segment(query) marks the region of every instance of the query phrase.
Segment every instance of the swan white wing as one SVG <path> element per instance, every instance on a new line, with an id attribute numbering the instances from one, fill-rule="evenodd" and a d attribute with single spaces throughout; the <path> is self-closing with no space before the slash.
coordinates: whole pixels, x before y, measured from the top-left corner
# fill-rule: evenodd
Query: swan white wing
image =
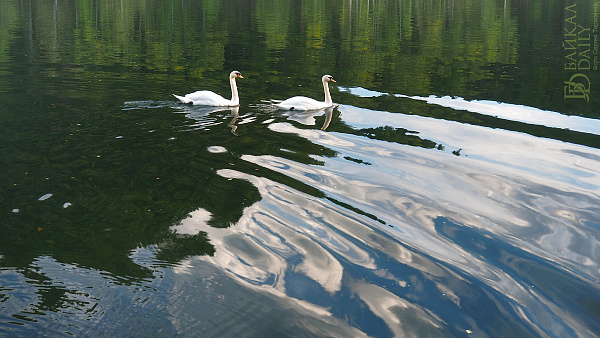
<path id="1" fill-rule="evenodd" d="M 236 83 L 235 79 L 239 77 L 239 78 L 243 78 L 240 72 L 236 71 L 232 71 L 229 75 L 229 79 L 231 90 L 232 96 L 231 100 L 226 99 L 219 95 L 213 92 L 205 90 L 195 92 L 187 94 L 184 97 L 173 94 L 175 97 L 183 103 L 188 104 L 207 106 L 224 106 L 231 107 L 239 105 L 239 97 Z"/>
<path id="2" fill-rule="evenodd" d="M 311 98 L 306 97 L 302 96 L 296 96 L 291 98 L 289 98 L 275 105 L 279 107 L 288 110 L 316 110 L 324 108 L 327 106 L 324 102 L 320 102 Z"/>
<path id="3" fill-rule="evenodd" d="M 192 93 L 186 94 L 183 98 L 175 96 L 184 103 L 191 103 L 195 105 L 220 106 L 233 106 L 231 100 L 226 99 L 219 95 L 213 92 L 209 91 L 197 91 Z"/>

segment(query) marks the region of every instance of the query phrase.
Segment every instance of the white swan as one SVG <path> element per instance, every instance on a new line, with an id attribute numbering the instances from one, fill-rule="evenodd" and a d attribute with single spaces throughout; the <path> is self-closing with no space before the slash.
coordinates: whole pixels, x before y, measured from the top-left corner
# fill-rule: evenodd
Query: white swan
<path id="1" fill-rule="evenodd" d="M 240 72 L 236 71 L 232 71 L 229 75 L 229 79 L 232 93 L 232 97 L 231 100 L 226 99 L 219 95 L 211 91 L 205 91 L 207 90 L 193 92 L 186 95 L 182 97 L 174 94 L 172 95 L 183 103 L 188 104 L 210 106 L 239 106 L 239 99 L 237 87 L 236 82 L 236 77 L 243 78 Z"/>
<path id="2" fill-rule="evenodd" d="M 325 101 L 321 102 L 307 97 L 301 96 L 297 96 L 289 98 L 281 102 L 275 104 L 277 107 L 288 110 L 316 110 L 325 108 L 333 106 L 333 104 L 330 93 L 329 89 L 328 82 L 336 82 L 331 75 L 324 75 L 322 78 L 323 88 L 324 86 Z"/>

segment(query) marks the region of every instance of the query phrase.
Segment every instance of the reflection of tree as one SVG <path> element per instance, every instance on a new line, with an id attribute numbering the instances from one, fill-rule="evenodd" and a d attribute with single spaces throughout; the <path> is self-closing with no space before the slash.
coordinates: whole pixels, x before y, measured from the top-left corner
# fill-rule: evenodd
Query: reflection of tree
<path id="1" fill-rule="evenodd" d="M 199 6 L 186 2 L 163 2 L 159 3 L 144 1 L 128 2 L 108 1 L 77 1 L 64 3 L 31 1 L 23 3 L 25 13 L 18 13 L 25 19 L 23 25 L 30 31 L 32 39 L 39 43 L 36 49 L 29 51 L 43 57 L 47 61 L 70 64 L 121 65 L 132 67 L 140 67 L 146 70 L 163 71 L 167 69 L 181 71 L 192 77 L 201 77 L 205 70 L 222 69 L 224 44 L 226 35 L 225 22 L 218 17 L 220 3 L 205 1 Z M 11 2 L 3 2 L 1 13 L 7 12 L 15 16 L 17 8 L 8 7 Z M 189 26 L 191 21 L 195 22 L 199 26 Z M 11 39 L 2 39 L 3 42 Z"/>
<path id="2" fill-rule="evenodd" d="M 226 2 L 185 0 L 156 2 L 148 1 L 123 1 L 23 2 L 20 8 L 10 1 L 1 3 L 2 26 L 0 44 L 0 60 L 9 48 L 11 28 L 18 22 L 29 37 L 32 48 L 20 54 L 78 68 L 86 78 L 90 69 L 80 69 L 83 64 L 108 67 L 117 72 L 155 72 L 156 81 L 173 81 L 176 86 L 186 79 L 201 79 L 212 87 L 226 89 L 217 82 L 211 83 L 214 73 L 224 68 L 246 66 L 271 82 L 271 75 L 294 76 L 289 82 L 280 81 L 278 86 L 265 85 L 269 90 L 277 93 L 309 83 L 326 70 L 353 85 L 399 93 L 425 95 L 432 94 L 499 99 L 541 107 L 551 102 L 560 108 L 565 102 L 557 102 L 555 89 L 548 82 L 562 83 L 561 76 L 551 65 L 560 63 L 560 55 L 553 46 L 562 38 L 560 20 L 544 34 L 536 35 L 530 27 L 542 27 L 562 10 L 562 1 L 548 0 L 544 5 L 495 0 L 434 2 L 422 0 L 408 1 L 345 1 L 341 2 L 260 0 L 252 3 L 241 1 Z M 298 94 L 310 96 L 319 90 L 308 87 Z"/>
<path id="3" fill-rule="evenodd" d="M 390 142 L 394 142 L 426 148 L 434 148 L 438 145 L 431 140 L 422 139 L 417 136 L 408 134 L 415 133 L 403 128 L 395 128 L 388 126 L 383 127 L 360 129 L 355 133 L 359 135 L 374 139 L 384 140 Z"/>
<path id="4" fill-rule="evenodd" d="M 11 33 L 15 28 L 18 22 L 18 14 L 15 2 L 3 2 L 0 6 L 0 63 L 5 63 L 10 59 L 8 54 L 10 45 L 9 44 L 11 40 Z M 0 70 L 0 76 L 4 75 Z"/>
<path id="5" fill-rule="evenodd" d="M 400 93 L 436 93 L 442 91 L 464 96 L 470 94 L 466 85 L 471 82 L 489 76 L 489 72 L 479 67 L 495 62 L 512 63 L 516 60 L 517 47 L 515 43 L 517 28 L 515 20 L 511 16 L 510 9 L 505 9 L 496 1 L 484 1 L 474 4 L 464 1 L 440 2 L 415 1 L 407 2 L 377 2 L 351 1 L 346 2 L 341 20 L 342 48 L 344 62 L 353 66 L 349 67 L 354 84 L 370 88 L 384 88 L 388 91 L 392 88 Z"/>

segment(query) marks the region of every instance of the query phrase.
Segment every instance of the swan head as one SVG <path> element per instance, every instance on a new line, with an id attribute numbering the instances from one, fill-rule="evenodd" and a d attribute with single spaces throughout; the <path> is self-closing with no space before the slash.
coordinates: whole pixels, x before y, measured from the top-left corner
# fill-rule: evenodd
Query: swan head
<path id="1" fill-rule="evenodd" d="M 232 71 L 230 74 L 230 78 L 237 78 L 235 77 L 243 78 L 243 77 L 239 71 Z"/>
<path id="2" fill-rule="evenodd" d="M 322 77 L 322 81 L 323 83 L 330 82 L 336 82 L 331 75 L 325 75 Z"/>

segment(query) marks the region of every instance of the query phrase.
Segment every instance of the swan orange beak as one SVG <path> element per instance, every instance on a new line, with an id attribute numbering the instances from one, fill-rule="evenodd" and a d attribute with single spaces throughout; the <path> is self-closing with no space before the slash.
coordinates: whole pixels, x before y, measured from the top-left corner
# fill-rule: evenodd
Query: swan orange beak
<path id="1" fill-rule="evenodd" d="M 335 83 L 336 81 L 332 78 L 331 77 L 330 81 Z"/>
<path id="2" fill-rule="evenodd" d="M 240 74 L 238 74 L 237 77 L 242 78 L 244 77 Z"/>

